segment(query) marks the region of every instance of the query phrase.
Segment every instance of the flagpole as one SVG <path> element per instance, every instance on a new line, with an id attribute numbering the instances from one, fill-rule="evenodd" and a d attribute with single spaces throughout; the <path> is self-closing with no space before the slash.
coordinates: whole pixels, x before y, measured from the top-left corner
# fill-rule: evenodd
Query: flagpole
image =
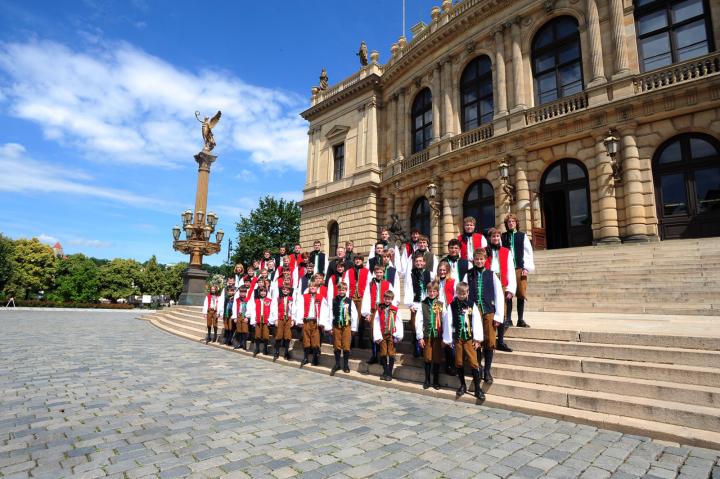
<path id="1" fill-rule="evenodd" d="M 406 17 L 406 4 L 405 0 L 402 0 L 402 36 L 405 37 Z"/>

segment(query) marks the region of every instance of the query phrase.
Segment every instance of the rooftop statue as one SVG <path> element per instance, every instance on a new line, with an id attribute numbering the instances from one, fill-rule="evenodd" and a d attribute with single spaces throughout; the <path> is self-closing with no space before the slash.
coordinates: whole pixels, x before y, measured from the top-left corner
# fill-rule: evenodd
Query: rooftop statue
<path id="1" fill-rule="evenodd" d="M 368 64 L 368 50 L 365 42 L 363 41 L 362 40 L 358 53 L 355 55 L 359 56 L 361 65 L 363 66 L 367 66 Z"/>
<path id="2" fill-rule="evenodd" d="M 323 67 L 320 77 L 320 90 L 326 90 L 328 86 L 328 82 L 329 80 L 326 69 L 324 68 Z"/>

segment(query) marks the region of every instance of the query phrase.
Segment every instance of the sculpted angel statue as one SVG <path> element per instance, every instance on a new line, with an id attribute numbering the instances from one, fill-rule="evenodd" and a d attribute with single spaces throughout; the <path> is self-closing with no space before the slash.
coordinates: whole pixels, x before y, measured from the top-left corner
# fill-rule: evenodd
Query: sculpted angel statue
<path id="1" fill-rule="evenodd" d="M 207 152 L 209 153 L 216 145 L 212 131 L 219 121 L 221 116 L 221 111 L 218 111 L 215 116 L 210 119 L 209 117 L 205 116 L 203 120 L 200 119 L 200 112 L 196 110 L 195 114 L 196 118 L 202 125 L 202 134 L 205 145 L 203 151 Z"/>
<path id="2" fill-rule="evenodd" d="M 364 41 L 362 41 L 360 47 L 359 51 L 355 54 L 360 57 L 359 58 L 360 60 L 361 66 L 367 66 L 368 64 L 368 52 L 366 44 Z"/>

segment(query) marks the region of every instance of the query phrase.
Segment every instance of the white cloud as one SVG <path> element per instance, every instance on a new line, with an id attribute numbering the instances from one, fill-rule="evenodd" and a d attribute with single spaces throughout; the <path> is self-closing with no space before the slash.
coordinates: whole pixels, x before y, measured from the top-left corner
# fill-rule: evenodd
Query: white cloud
<path id="1" fill-rule="evenodd" d="M 55 245 L 55 244 L 60 241 L 56 237 L 42 233 L 36 237 L 41 242 L 51 245 Z"/>
<path id="2" fill-rule="evenodd" d="M 64 168 L 36 160 L 27 155 L 24 146 L 16 143 L 7 143 L 0 146 L 0 192 L 17 192 L 64 193 L 103 199 L 147 209 L 164 212 L 177 210 L 179 206 L 166 201 L 135 194 L 129 191 L 99 186 L 92 184 L 92 177 L 81 171 Z"/>
<path id="3" fill-rule="evenodd" d="M 257 180 L 257 176 L 251 171 L 247 169 L 241 169 L 239 173 L 234 177 L 248 182 L 256 181 Z"/>
<path id="4" fill-rule="evenodd" d="M 285 199 L 287 201 L 293 201 L 298 202 L 302 200 L 303 196 L 303 191 L 287 191 L 285 192 L 280 192 L 275 194 L 276 197 Z"/>
<path id="5" fill-rule="evenodd" d="M 305 105 L 304 100 L 292 94 L 248 84 L 229 73 L 213 70 L 194 72 L 184 71 L 127 43 L 108 43 L 100 41 L 83 53 L 52 41 L 30 41 L 23 43 L 0 43 L 0 85 L 12 115 L 40 124 L 47 138 L 79 149 L 90 158 L 98 160 L 175 167 L 201 149 L 200 125 L 192 114 L 199 109 L 203 115 L 211 115 L 219 109 L 223 111 L 222 119 L 215 130 L 218 154 L 232 150 L 246 153 L 253 162 L 272 168 L 291 168 L 299 171 L 305 168 L 307 145 L 306 124 L 297 114 Z"/>
<path id="6" fill-rule="evenodd" d="M 112 246 L 112 242 L 107 241 L 103 241 L 95 239 L 73 238 L 68 241 L 68 245 L 80 246 L 94 248 L 108 248 Z"/>

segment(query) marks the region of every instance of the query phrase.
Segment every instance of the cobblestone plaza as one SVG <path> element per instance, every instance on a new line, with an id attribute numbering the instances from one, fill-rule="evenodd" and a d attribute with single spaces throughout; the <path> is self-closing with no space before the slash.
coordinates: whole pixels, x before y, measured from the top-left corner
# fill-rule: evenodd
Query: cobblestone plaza
<path id="1" fill-rule="evenodd" d="M 720 477 L 719 451 L 686 447 L 561 421 L 411 394 L 272 364 L 176 338 L 127 313 L 57 312 L 0 312 L 2 361 L 0 365 L 0 477 L 316 477 L 704 477 Z"/>

